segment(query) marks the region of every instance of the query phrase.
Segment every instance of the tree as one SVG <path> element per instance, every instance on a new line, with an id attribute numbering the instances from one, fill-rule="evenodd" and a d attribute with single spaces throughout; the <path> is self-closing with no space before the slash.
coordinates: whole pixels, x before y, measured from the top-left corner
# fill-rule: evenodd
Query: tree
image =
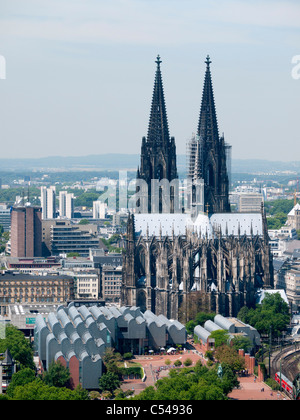
<path id="1" fill-rule="evenodd" d="M 189 358 L 187 358 L 184 362 L 184 366 L 186 366 L 187 367 L 192 365 L 192 360 Z"/>
<path id="2" fill-rule="evenodd" d="M 103 357 L 103 362 L 105 365 L 108 372 L 111 372 L 120 375 L 120 369 L 118 365 L 122 360 L 122 357 L 120 353 L 116 353 L 114 349 L 112 348 L 107 348 Z"/>
<path id="3" fill-rule="evenodd" d="M 223 377 L 221 380 L 217 374 L 217 370 L 215 367 L 210 369 L 199 364 L 197 364 L 194 368 L 190 369 L 174 370 L 171 371 L 168 377 L 158 380 L 156 384 L 156 389 L 153 387 L 148 387 L 138 395 L 132 398 L 134 400 L 163 400 L 167 401 L 184 400 L 226 400 L 228 394 L 238 383 L 236 376 L 230 367 L 224 365 L 223 373 Z"/>
<path id="4" fill-rule="evenodd" d="M 69 387 L 70 385 L 70 373 L 69 369 L 65 367 L 59 362 L 52 362 L 49 366 L 48 370 L 43 374 L 43 380 L 46 384 L 50 386 L 61 387 Z"/>
<path id="5" fill-rule="evenodd" d="M 103 374 L 99 380 L 99 388 L 101 392 L 108 391 L 112 393 L 117 389 L 119 388 L 120 384 L 119 376 L 115 373 L 111 372 L 107 372 L 106 374 Z"/>
<path id="6" fill-rule="evenodd" d="M 213 331 L 209 337 L 215 339 L 215 348 L 217 348 L 223 345 L 228 343 L 229 337 L 228 333 L 224 330 L 220 330 Z"/>
<path id="7" fill-rule="evenodd" d="M 231 342 L 232 345 L 235 349 L 237 351 L 240 349 L 242 349 L 246 352 L 244 353 L 248 353 L 252 347 L 252 344 L 249 338 L 248 337 L 244 337 L 238 336 L 236 338 L 235 336 Z"/>
<path id="8" fill-rule="evenodd" d="M 124 354 L 123 357 L 124 360 L 129 360 L 133 358 L 133 354 L 130 352 L 128 352 Z"/>
<path id="9" fill-rule="evenodd" d="M 4 353 L 8 348 L 14 360 L 19 363 L 21 368 L 27 367 L 34 370 L 35 366 L 33 359 L 33 352 L 30 346 L 29 342 L 25 337 L 23 333 L 16 327 L 10 324 L 6 326 L 5 333 L 5 338 L 0 340 L 0 353 Z"/>
<path id="10" fill-rule="evenodd" d="M 261 304 L 256 305 L 255 309 L 248 309 L 242 308 L 238 315 L 238 318 L 245 323 L 250 325 L 257 329 L 260 334 L 269 334 L 271 327 L 273 336 L 279 337 L 282 332 L 286 330 L 289 324 L 290 320 L 289 308 L 288 304 L 284 301 L 279 293 L 271 294 L 267 293 Z"/>
<path id="11" fill-rule="evenodd" d="M 196 321 L 192 320 L 188 322 L 185 327 L 186 327 L 187 332 L 189 335 L 193 335 L 194 333 L 194 329 L 197 325 Z"/>
<path id="12" fill-rule="evenodd" d="M 245 367 L 245 362 L 244 358 L 239 355 L 235 348 L 227 345 L 223 345 L 217 348 L 215 354 L 216 359 L 219 361 L 223 364 L 224 363 L 228 365 L 233 371 L 237 372 L 241 371 L 246 368 Z"/>
<path id="13" fill-rule="evenodd" d="M 134 390 L 129 389 L 125 391 L 124 391 L 120 389 L 116 390 L 114 394 L 115 394 L 115 400 L 123 400 L 130 396 L 132 396 L 134 394 Z"/>
<path id="14" fill-rule="evenodd" d="M 88 207 L 92 208 L 93 206 L 93 202 L 98 200 L 100 193 L 95 190 L 91 190 L 90 192 L 86 192 L 82 193 L 79 197 L 76 197 L 74 204 L 77 207 Z"/>
<path id="15" fill-rule="evenodd" d="M 12 398 L 16 387 L 19 386 L 23 386 L 34 381 L 36 378 L 35 371 L 29 368 L 24 368 L 17 372 L 12 375 L 12 379 L 11 382 L 8 387 L 6 393 Z"/>
<path id="16" fill-rule="evenodd" d="M 215 313 L 200 312 L 198 313 L 197 314 L 195 320 L 198 326 L 199 325 L 204 326 L 205 322 L 209 320 L 213 321 L 216 315 Z"/>
<path id="17" fill-rule="evenodd" d="M 81 219 L 79 223 L 79 225 L 87 225 L 91 222 L 89 220 L 85 219 Z"/>
<path id="18" fill-rule="evenodd" d="M 29 383 L 23 386 L 17 386 L 14 391 L 12 399 L 15 400 L 87 400 L 89 399 L 87 391 L 82 389 L 79 385 L 74 391 L 66 388 L 61 388 L 50 386 L 46 384 L 39 378 L 34 381 Z"/>
<path id="19" fill-rule="evenodd" d="M 97 391 L 91 391 L 89 394 L 90 399 L 93 400 L 99 400 L 101 398 L 101 394 Z"/>
<path id="20" fill-rule="evenodd" d="M 198 312 L 197 314 L 196 312 L 195 318 L 190 320 L 186 324 L 187 333 L 191 335 L 193 335 L 194 331 L 194 328 L 198 325 L 204 326 L 202 325 L 204 325 L 206 321 L 211 320 L 213 321 L 216 314 L 214 313 Z"/>

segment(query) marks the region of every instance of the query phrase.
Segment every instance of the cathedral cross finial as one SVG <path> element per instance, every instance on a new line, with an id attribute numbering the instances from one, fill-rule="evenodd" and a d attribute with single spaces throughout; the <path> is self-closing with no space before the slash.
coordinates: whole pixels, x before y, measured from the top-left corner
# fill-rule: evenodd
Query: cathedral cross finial
<path id="1" fill-rule="evenodd" d="M 156 62 L 158 66 L 159 68 L 161 63 L 162 63 L 160 55 L 158 55 L 157 58 Z"/>
<path id="2" fill-rule="evenodd" d="M 210 57 L 208 54 L 205 62 L 207 66 L 207 69 L 209 69 L 210 65 L 212 62 L 210 59 Z"/>

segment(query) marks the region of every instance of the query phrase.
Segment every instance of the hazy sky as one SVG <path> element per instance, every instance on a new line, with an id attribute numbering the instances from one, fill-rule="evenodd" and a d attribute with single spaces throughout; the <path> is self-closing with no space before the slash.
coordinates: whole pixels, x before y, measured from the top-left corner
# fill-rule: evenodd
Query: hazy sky
<path id="1" fill-rule="evenodd" d="M 1 157 L 73 156 L 108 153 L 140 153 L 141 139 L 147 134 L 156 65 L 155 60 L 158 53 L 162 59 L 162 71 L 170 134 L 175 137 L 178 153 L 185 153 L 187 140 L 197 128 L 204 79 L 206 54 L 211 56 L 215 97 L 220 133 L 224 132 L 226 141 L 233 145 L 233 159 L 259 158 L 273 160 L 300 160 L 300 79 L 292 78 L 292 58 L 300 55 L 300 0 L 205 0 L 0 0 L 0 54 L 6 60 L 6 80 L 0 80 L 0 111 Z"/>

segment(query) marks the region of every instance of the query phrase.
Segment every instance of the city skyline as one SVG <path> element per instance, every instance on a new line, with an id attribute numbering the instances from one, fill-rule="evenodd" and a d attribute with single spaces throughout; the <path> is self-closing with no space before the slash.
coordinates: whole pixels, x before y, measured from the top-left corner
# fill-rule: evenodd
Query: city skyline
<path id="1" fill-rule="evenodd" d="M 295 1 L 246 1 L 223 0 L 208 2 L 189 0 L 183 3 L 176 0 L 153 1 L 117 0 L 113 2 L 101 1 L 44 1 L 42 9 L 38 1 L 30 0 L 24 5 L 20 0 L 10 1 L 4 0 L 0 27 L 0 54 L 6 61 L 6 79 L 0 81 L 0 93 L 2 158 L 37 158 L 49 156 L 82 156 L 112 153 L 137 153 L 142 137 L 147 134 L 149 112 L 156 57 L 160 53 L 170 135 L 175 137 L 178 154 L 185 154 L 187 140 L 197 131 L 206 55 L 210 54 L 219 129 L 233 148 L 233 159 L 260 159 L 288 161 L 297 160 L 300 150 L 297 134 L 297 114 L 300 83 L 295 70 L 299 51 L 299 27 L 300 5 Z"/>

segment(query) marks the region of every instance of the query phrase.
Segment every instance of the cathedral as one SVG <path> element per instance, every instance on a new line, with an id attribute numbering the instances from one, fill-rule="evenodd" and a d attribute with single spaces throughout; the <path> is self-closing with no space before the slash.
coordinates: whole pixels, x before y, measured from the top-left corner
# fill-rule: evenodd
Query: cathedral
<path id="1" fill-rule="evenodd" d="M 205 78 L 197 134 L 193 136 L 188 146 L 187 183 L 184 184 L 187 200 L 182 199 L 179 179 L 177 170 L 175 137 L 170 137 L 161 71 L 161 60 L 158 55 L 148 132 L 147 136 L 142 139 L 141 162 L 137 171 L 136 206 L 128 218 L 126 244 L 126 252 L 124 257 L 121 296 L 122 305 L 138 306 L 143 311 L 150 310 L 157 315 L 162 314 L 170 319 L 180 319 L 183 323 L 191 319 L 191 302 L 196 303 L 198 311 L 214 312 L 226 316 L 236 316 L 241 307 L 254 305 L 257 288 L 273 288 L 273 268 L 264 207 L 257 213 L 231 213 L 229 199 L 230 173 L 230 154 L 231 148 L 219 134 L 211 73 L 211 60 L 207 56 Z"/>

